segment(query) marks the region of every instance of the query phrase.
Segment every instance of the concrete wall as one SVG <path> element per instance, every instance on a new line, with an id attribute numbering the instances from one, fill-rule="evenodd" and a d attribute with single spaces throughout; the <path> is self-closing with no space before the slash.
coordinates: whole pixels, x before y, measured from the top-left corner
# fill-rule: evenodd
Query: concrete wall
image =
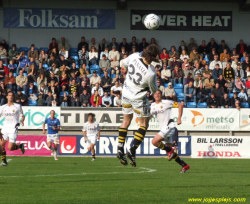
<path id="1" fill-rule="evenodd" d="M 88 42 L 93 37 L 95 37 L 98 44 L 103 37 L 110 41 L 112 37 L 116 37 L 118 42 L 121 42 L 122 38 L 126 37 L 130 43 L 132 36 L 136 36 L 139 42 L 145 36 L 148 40 L 155 36 L 157 43 L 164 47 L 170 48 L 173 45 L 179 46 L 181 40 L 189 41 L 190 37 L 194 37 L 196 42 L 200 44 L 203 39 L 207 41 L 207 43 L 212 36 L 219 44 L 221 39 L 225 39 L 231 49 L 237 45 L 240 39 L 243 39 L 249 46 L 250 42 L 250 25 L 249 27 L 250 14 L 243 13 L 239 13 L 239 7 L 238 3 L 220 3 L 188 2 L 176 2 L 136 1 L 128 1 L 128 9 L 125 11 L 116 11 L 116 30 L 95 30 L 73 29 L 26 29 L 22 28 L 18 29 L 7 29 L 3 28 L 3 10 L 0 10 L 0 39 L 4 39 L 8 41 L 9 44 L 16 43 L 18 47 L 23 46 L 29 47 L 33 42 L 38 47 L 48 46 L 52 37 L 56 37 L 58 40 L 61 36 L 65 36 L 71 47 L 77 47 L 77 45 L 80 40 L 81 36 L 85 36 Z M 191 11 L 195 10 L 214 11 L 233 11 L 233 31 L 222 32 L 192 31 L 140 31 L 130 30 L 130 9 L 181 10 L 187 10 Z M 25 2 L 18 0 L 4 0 L 4 7 L 35 8 L 72 8 L 83 9 L 94 8 L 92 9 L 100 8 L 107 9 L 107 8 L 116 9 L 116 1 L 86 1 L 74 0 L 48 1 L 50 0 L 36 1 L 26 0 Z"/>

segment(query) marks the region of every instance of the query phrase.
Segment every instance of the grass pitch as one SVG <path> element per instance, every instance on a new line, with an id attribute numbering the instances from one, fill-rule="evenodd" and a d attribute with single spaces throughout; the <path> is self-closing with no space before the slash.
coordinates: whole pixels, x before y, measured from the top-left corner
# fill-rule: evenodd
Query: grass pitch
<path id="1" fill-rule="evenodd" d="M 7 167 L 0 167 L 0 188 L 1 196 L 0 203 L 30 204 L 136 204 L 140 203 L 147 204 L 173 204 L 204 203 L 199 201 L 193 202 L 187 199 L 192 198 L 246 198 L 246 202 L 240 202 L 250 204 L 250 160 L 244 159 L 237 160 L 229 159 L 183 159 L 190 165 L 191 169 L 184 174 L 179 173 L 181 168 L 175 161 L 168 162 L 165 158 L 137 158 L 137 163 L 138 167 L 134 168 L 130 166 L 125 167 L 120 165 L 119 161 L 115 158 L 97 158 L 95 162 L 90 162 L 91 158 L 83 157 L 59 157 L 59 161 L 54 161 L 53 157 L 6 157 L 12 159 Z"/>

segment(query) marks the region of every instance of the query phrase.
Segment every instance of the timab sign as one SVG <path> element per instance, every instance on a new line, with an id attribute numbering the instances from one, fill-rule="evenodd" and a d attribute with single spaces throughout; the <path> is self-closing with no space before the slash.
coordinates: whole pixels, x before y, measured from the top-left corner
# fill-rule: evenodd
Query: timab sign
<path id="1" fill-rule="evenodd" d="M 63 29 L 115 29 L 115 9 L 60 9 L 38 8 L 4 8 L 4 28 L 30 28 Z"/>

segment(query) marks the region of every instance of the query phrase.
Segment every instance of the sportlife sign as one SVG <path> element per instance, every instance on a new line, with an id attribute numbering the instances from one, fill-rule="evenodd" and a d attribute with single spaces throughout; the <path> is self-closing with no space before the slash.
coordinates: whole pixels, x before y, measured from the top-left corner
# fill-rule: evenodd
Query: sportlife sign
<path id="1" fill-rule="evenodd" d="M 160 10 L 131 10 L 131 30 L 147 30 L 143 23 L 146 16 L 151 13 L 155 13 L 161 20 L 160 27 L 156 30 L 165 30 L 188 31 L 232 31 L 232 11 L 182 11 Z"/>
<path id="2" fill-rule="evenodd" d="M 35 28 L 58 29 L 115 29 L 115 10 L 113 9 L 64 9 L 34 8 L 4 8 L 4 28 Z"/>

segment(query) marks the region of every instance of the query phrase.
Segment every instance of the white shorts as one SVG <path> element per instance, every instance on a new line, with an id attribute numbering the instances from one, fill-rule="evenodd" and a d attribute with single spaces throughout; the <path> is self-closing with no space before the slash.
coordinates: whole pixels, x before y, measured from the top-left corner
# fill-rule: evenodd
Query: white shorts
<path id="1" fill-rule="evenodd" d="M 174 144 L 173 143 L 173 141 L 176 141 L 177 143 L 178 139 L 178 131 L 176 127 L 165 126 L 167 127 L 163 127 L 158 134 L 163 137 L 165 142 L 168 143 Z"/>
<path id="2" fill-rule="evenodd" d="M 47 142 L 51 142 L 55 144 L 59 144 L 59 138 L 58 134 L 47 134 Z"/>
<path id="3" fill-rule="evenodd" d="M 145 97 L 144 99 L 138 100 L 131 100 L 123 96 L 122 99 L 122 108 L 123 114 L 131 114 L 135 113 L 136 117 L 149 117 L 151 115 L 150 112 L 150 104 L 147 98 Z"/>
<path id="4" fill-rule="evenodd" d="M 97 139 L 97 137 L 95 136 L 87 136 L 87 148 L 88 148 L 92 145 L 90 144 L 94 144 L 95 146 Z"/>
<path id="5" fill-rule="evenodd" d="M 2 129 L 1 132 L 3 135 L 2 134 L 3 139 L 12 143 L 16 143 L 17 133 L 18 135 L 18 129 L 14 128 L 15 129 L 6 130 Z"/>

